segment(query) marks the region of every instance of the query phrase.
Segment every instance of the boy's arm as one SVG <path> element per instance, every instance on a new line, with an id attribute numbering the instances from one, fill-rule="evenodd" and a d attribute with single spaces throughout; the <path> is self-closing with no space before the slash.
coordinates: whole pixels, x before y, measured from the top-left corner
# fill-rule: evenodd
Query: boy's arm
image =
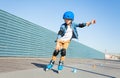
<path id="1" fill-rule="evenodd" d="M 86 26 L 86 23 L 81 23 L 77 26 L 81 28 L 82 28 Z"/>
<path id="2" fill-rule="evenodd" d="M 84 23 L 79 24 L 79 27 L 82 28 L 86 26 L 90 26 L 91 24 L 95 24 L 96 22 L 96 20 L 92 20 L 92 21 Z"/>
<path id="3" fill-rule="evenodd" d="M 61 38 L 62 30 L 59 30 L 58 34 L 57 35 L 57 39 Z"/>
<path id="4" fill-rule="evenodd" d="M 61 32 L 61 30 L 59 30 L 57 36 L 56 40 L 54 41 L 57 42 L 57 40 L 61 38 L 61 34 L 60 36 Z"/>
<path id="5" fill-rule="evenodd" d="M 60 39 L 63 33 L 63 29 L 61 25 L 59 32 L 58 30 L 57 39 Z"/>
<path id="6" fill-rule="evenodd" d="M 59 32 L 58 30 L 57 39 L 54 41 L 57 42 L 57 40 L 61 38 L 63 33 L 62 27 L 61 26 Z"/>

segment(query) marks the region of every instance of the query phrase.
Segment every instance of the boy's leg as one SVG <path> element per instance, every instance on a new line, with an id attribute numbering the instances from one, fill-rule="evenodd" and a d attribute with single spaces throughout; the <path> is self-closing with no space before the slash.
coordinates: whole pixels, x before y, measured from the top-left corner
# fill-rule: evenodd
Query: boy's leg
<path id="1" fill-rule="evenodd" d="M 58 70 L 62 70 L 63 68 L 63 66 L 66 54 L 66 51 L 68 47 L 70 41 L 66 42 L 65 41 L 62 45 L 61 54 L 61 56 L 58 67 Z"/>
<path id="2" fill-rule="evenodd" d="M 63 69 L 63 66 L 66 54 L 66 49 L 63 48 L 61 51 L 61 55 L 58 67 L 58 72 Z"/>
<path id="3" fill-rule="evenodd" d="M 60 51 L 61 43 L 59 42 L 56 43 L 56 48 L 53 53 L 52 58 L 50 62 L 47 66 L 46 70 L 48 70 L 52 68 L 56 60 L 56 58 Z"/>
<path id="4" fill-rule="evenodd" d="M 65 60 L 66 52 L 67 49 L 69 45 L 70 41 L 68 41 L 64 42 L 64 44 L 62 46 L 61 52 L 61 56 L 60 61 L 64 61 Z"/>
<path id="5" fill-rule="evenodd" d="M 54 50 L 52 57 L 52 60 L 55 61 L 56 61 L 56 58 L 60 51 L 58 50 Z"/>
<path id="6" fill-rule="evenodd" d="M 57 41 L 55 50 L 54 51 L 52 56 L 52 60 L 55 61 L 56 61 L 56 58 L 60 51 L 62 44 L 61 42 Z"/>
<path id="7" fill-rule="evenodd" d="M 66 49 L 64 47 L 61 51 L 61 54 L 60 61 L 64 61 L 65 59 L 66 53 Z"/>

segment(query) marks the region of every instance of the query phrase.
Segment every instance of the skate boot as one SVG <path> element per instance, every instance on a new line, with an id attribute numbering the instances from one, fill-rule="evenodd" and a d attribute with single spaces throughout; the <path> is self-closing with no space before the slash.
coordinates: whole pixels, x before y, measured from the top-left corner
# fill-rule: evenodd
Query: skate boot
<path id="1" fill-rule="evenodd" d="M 54 65 L 55 61 L 51 60 L 50 62 L 46 67 L 45 71 L 52 69 L 53 65 Z"/>
<path id="2" fill-rule="evenodd" d="M 58 69 L 58 73 L 60 73 L 63 69 L 63 61 L 59 61 Z"/>

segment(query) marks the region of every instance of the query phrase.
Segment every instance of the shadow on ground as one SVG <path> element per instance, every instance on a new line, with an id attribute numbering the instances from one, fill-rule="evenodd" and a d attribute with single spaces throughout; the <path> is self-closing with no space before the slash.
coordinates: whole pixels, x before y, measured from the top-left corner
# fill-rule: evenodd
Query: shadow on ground
<path id="1" fill-rule="evenodd" d="M 42 64 L 34 63 L 30 63 L 39 68 L 42 68 L 44 71 L 46 67 L 46 64 Z"/>
<path id="2" fill-rule="evenodd" d="M 89 73 L 90 73 L 102 76 L 110 78 L 117 78 L 109 75 L 106 75 L 104 74 L 91 71 L 78 68 L 75 68 L 75 69 Z M 39 68 L 43 68 L 43 69 L 45 72 L 46 64 L 33 63 L 30 64 L 32 64 Z M 57 73 L 57 70 L 53 69 L 50 69 L 54 72 Z M 69 68 L 73 68 L 75 67 L 69 66 L 63 66 Z"/>
<path id="3" fill-rule="evenodd" d="M 104 74 L 91 71 L 82 69 L 69 66 L 65 66 L 63 67 L 74 68 L 78 70 L 90 73 L 102 76 L 110 78 L 116 78 L 116 77 L 108 75 L 106 75 Z"/>
<path id="4" fill-rule="evenodd" d="M 41 68 L 45 71 L 47 70 L 45 70 L 47 65 L 45 64 L 32 63 L 30 63 L 39 68 Z M 58 71 L 54 69 L 51 69 L 53 72 L 58 73 Z"/>

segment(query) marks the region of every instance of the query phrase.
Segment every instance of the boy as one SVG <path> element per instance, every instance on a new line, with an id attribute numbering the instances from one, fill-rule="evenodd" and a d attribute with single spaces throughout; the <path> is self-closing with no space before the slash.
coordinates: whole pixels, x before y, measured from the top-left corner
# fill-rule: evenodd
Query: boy
<path id="1" fill-rule="evenodd" d="M 56 42 L 56 47 L 53 53 L 52 58 L 49 64 L 47 65 L 46 70 L 52 69 L 53 66 L 55 62 L 56 58 L 56 57 L 59 53 L 60 51 L 61 53 L 61 55 L 58 67 L 58 72 L 63 69 L 63 63 L 65 59 L 66 53 L 66 51 L 70 42 L 72 38 L 76 38 L 77 40 L 78 36 L 77 29 L 75 28 L 79 27 L 82 28 L 86 26 L 88 26 L 92 24 L 95 24 L 95 20 L 93 20 L 90 22 L 78 24 L 73 23 L 74 17 L 74 16 L 73 12 L 69 11 L 68 11 L 64 13 L 63 18 L 65 22 L 65 23 L 61 25 L 60 30 L 59 30 Z"/>

